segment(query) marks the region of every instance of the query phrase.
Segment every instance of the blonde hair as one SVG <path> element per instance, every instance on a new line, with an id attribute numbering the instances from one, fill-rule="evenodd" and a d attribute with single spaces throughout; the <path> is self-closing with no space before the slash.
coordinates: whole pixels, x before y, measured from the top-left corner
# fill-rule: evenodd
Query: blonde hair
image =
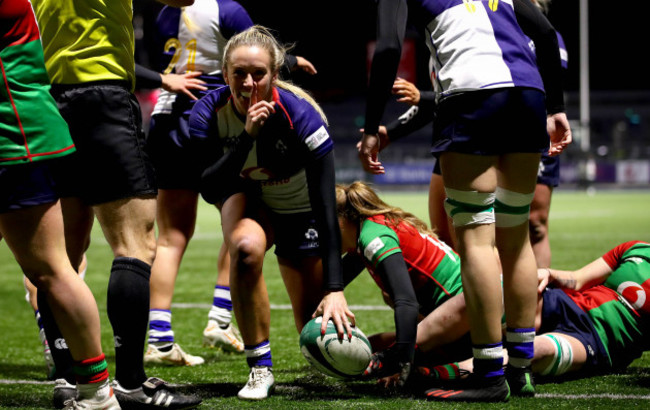
<path id="1" fill-rule="evenodd" d="M 226 45 L 224 52 L 222 71 L 226 71 L 229 64 L 232 51 L 239 47 L 245 46 L 252 47 L 257 47 L 266 50 L 271 58 L 271 72 L 278 73 L 285 62 L 285 58 L 286 48 L 279 44 L 272 33 L 268 28 L 258 25 L 254 25 L 248 29 L 237 34 L 230 39 Z M 322 109 L 309 93 L 297 86 L 285 80 L 277 79 L 275 85 L 292 93 L 298 97 L 306 101 L 315 108 L 325 123 L 328 123 L 327 118 Z"/>
<path id="2" fill-rule="evenodd" d="M 339 217 L 342 217 L 354 223 L 359 223 L 363 220 L 376 215 L 383 215 L 388 223 L 392 226 L 397 227 L 400 222 L 405 222 L 417 229 L 420 233 L 427 234 L 437 238 L 437 235 L 429 228 L 427 224 L 414 215 L 401 209 L 402 208 L 392 206 L 385 203 L 369 185 L 360 181 L 356 181 L 348 185 L 336 184 L 336 197 L 337 213 Z"/>

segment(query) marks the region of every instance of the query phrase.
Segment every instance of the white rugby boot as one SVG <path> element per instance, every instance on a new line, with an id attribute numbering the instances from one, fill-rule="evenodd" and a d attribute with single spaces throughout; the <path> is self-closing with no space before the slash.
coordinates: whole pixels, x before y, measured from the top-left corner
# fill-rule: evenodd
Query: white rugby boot
<path id="1" fill-rule="evenodd" d="M 207 325 L 203 332 L 203 345 L 209 347 L 218 347 L 225 351 L 237 353 L 244 353 L 244 344 L 239 330 L 231 323 L 229 324 L 227 328 L 223 329 L 219 326 L 217 322 L 213 320 L 209 320 Z"/>
<path id="2" fill-rule="evenodd" d="M 262 400 L 267 398 L 273 390 L 275 382 L 274 381 L 274 377 L 271 368 L 266 366 L 257 366 L 251 368 L 248 383 L 238 392 L 238 398 L 244 400 Z"/>
<path id="3" fill-rule="evenodd" d="M 150 364 L 163 364 L 177 366 L 194 366 L 202 364 L 206 361 L 201 356 L 195 356 L 185 352 L 177 343 L 173 343 L 172 348 L 167 351 L 163 351 L 153 344 L 149 344 L 144 356 L 144 362 Z"/>

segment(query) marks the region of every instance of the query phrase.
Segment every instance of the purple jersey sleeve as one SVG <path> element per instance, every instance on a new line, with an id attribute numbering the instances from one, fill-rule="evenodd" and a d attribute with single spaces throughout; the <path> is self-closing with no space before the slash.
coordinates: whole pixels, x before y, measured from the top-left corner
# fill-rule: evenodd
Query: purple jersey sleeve
<path id="1" fill-rule="evenodd" d="M 225 38 L 229 39 L 234 35 L 253 26 L 253 22 L 248 13 L 239 3 L 231 0 L 219 0 L 219 18 L 221 31 Z"/>

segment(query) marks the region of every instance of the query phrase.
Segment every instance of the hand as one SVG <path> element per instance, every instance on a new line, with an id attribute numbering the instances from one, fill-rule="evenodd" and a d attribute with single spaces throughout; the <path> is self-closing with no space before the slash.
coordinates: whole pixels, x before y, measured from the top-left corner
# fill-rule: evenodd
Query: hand
<path id="1" fill-rule="evenodd" d="M 412 83 L 404 79 L 398 77 L 394 83 L 392 89 L 392 93 L 401 97 L 396 100 L 399 102 L 404 102 L 412 106 L 418 105 L 420 100 L 420 92 L 418 88 Z"/>
<path id="2" fill-rule="evenodd" d="M 204 86 L 205 82 L 197 78 L 203 73 L 196 71 L 189 71 L 183 74 L 161 74 L 162 84 L 162 88 L 167 91 L 179 94 L 180 93 L 187 95 L 190 99 L 197 100 L 198 98 L 192 94 L 191 90 L 199 90 L 204 91 L 208 88 Z"/>
<path id="3" fill-rule="evenodd" d="M 245 128 L 246 131 L 250 136 L 255 138 L 259 133 L 261 128 L 272 113 L 276 113 L 274 108 L 275 102 L 271 102 L 264 100 L 259 100 L 257 83 L 254 82 L 251 93 L 249 107 L 247 113 Z"/>
<path id="4" fill-rule="evenodd" d="M 400 387 L 404 387 L 406 384 L 410 374 L 411 374 L 412 364 L 410 363 L 398 363 L 401 368 L 399 372 L 385 377 L 383 377 L 377 380 L 377 384 L 383 385 L 384 388 Z"/>
<path id="5" fill-rule="evenodd" d="M 551 144 L 548 153 L 552 156 L 559 155 L 572 141 L 572 135 L 569 123 L 565 113 L 560 112 L 547 116 L 547 131 L 550 137 Z"/>
<path id="6" fill-rule="evenodd" d="M 379 134 L 375 134 L 375 135 L 363 133 L 362 140 L 357 144 L 358 156 L 362 164 L 362 166 L 365 171 L 376 175 L 385 173 L 384 167 L 378 159 L 378 155 L 380 148 L 380 139 Z"/>
<path id="7" fill-rule="evenodd" d="M 313 319 L 318 316 L 322 316 L 321 334 L 324 335 L 326 331 L 328 321 L 331 319 L 336 327 L 339 339 L 343 339 L 346 333 L 351 340 L 352 334 L 351 326 L 354 326 L 355 322 L 355 315 L 348 309 L 347 302 L 342 291 L 334 291 L 326 294 L 312 316 Z"/>
<path id="8" fill-rule="evenodd" d="M 306 72 L 307 73 L 313 75 L 317 73 L 317 71 L 312 63 L 308 60 L 303 57 L 299 56 L 296 56 L 297 62 L 296 67 L 295 65 L 294 70 L 299 69 Z"/>
<path id="9" fill-rule="evenodd" d="M 538 289 L 537 287 L 538 294 L 542 294 L 544 290 L 548 285 L 551 279 L 550 277 L 550 273 L 549 269 L 543 268 L 539 268 L 541 269 L 537 269 L 538 283 Z"/>

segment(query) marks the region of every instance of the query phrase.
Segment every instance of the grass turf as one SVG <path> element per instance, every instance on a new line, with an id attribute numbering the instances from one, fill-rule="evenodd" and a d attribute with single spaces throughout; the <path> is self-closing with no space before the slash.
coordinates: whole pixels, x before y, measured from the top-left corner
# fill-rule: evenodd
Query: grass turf
<path id="1" fill-rule="evenodd" d="M 264 270 L 273 309 L 271 316 L 271 342 L 277 386 L 275 394 L 261 404 L 238 401 L 236 394 L 248 377 L 244 356 L 228 354 L 201 346 L 201 333 L 207 321 L 207 313 L 216 276 L 216 259 L 221 240 L 218 211 L 201 203 L 196 233 L 185 256 L 177 283 L 174 302 L 182 305 L 173 309 L 173 323 L 177 340 L 186 351 L 203 356 L 207 364 L 193 368 L 147 367 L 148 376 L 157 376 L 180 386 L 182 391 L 198 393 L 203 399 L 202 408 L 367 408 L 379 406 L 390 409 L 427 408 L 433 405 L 417 398 L 396 396 L 365 382 L 343 382 L 326 377 L 313 370 L 301 355 L 291 311 L 285 308 L 289 301 L 272 252 L 268 253 Z M 580 192 L 557 191 L 553 198 L 550 225 L 554 267 L 572 269 L 591 261 L 621 242 L 634 239 L 650 241 L 650 193 L 642 191 L 599 191 L 593 196 Z M 45 370 L 33 312 L 25 301 L 19 268 L 6 246 L 0 245 L 0 408 L 51 408 L 52 383 L 45 383 Z M 649 406 L 650 356 L 646 354 L 631 365 L 627 373 L 540 384 L 537 398 L 512 398 L 508 405 L 471 404 L 466 406 L 474 408 L 528 407 L 545 408 L 601 408 L 616 406 Z M 86 279 L 98 302 L 102 321 L 102 342 L 109 364 L 109 371 L 114 374 L 112 335 L 105 310 L 106 288 L 112 255 L 97 226 L 88 252 L 89 266 Z M 345 290 L 348 303 L 354 305 L 378 306 L 377 310 L 354 310 L 358 324 L 366 334 L 394 329 L 392 312 L 385 310 L 380 293 L 368 275 L 362 275 Z M 381 195 L 388 203 L 396 204 L 428 221 L 425 193 L 393 192 L 387 190 Z"/>

